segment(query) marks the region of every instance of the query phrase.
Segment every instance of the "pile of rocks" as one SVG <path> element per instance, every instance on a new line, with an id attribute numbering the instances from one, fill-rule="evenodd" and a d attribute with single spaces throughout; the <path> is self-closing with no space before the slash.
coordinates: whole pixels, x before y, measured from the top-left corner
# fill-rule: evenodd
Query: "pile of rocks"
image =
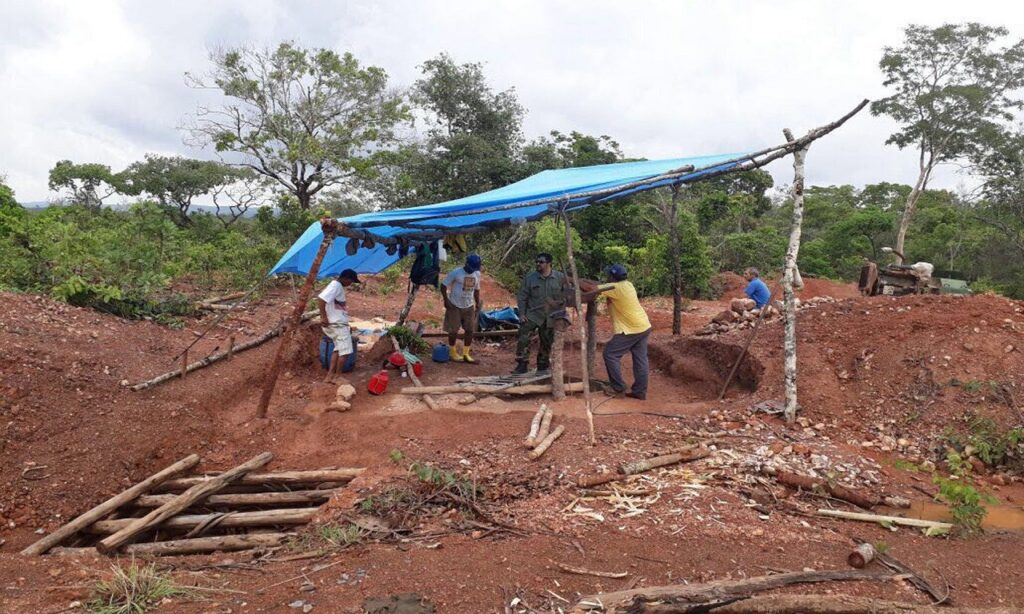
<path id="1" fill-rule="evenodd" d="M 729 309 L 721 312 L 712 318 L 712 322 L 694 334 L 701 336 L 715 335 L 734 330 L 753 327 L 762 310 L 756 308 L 756 304 L 752 299 L 744 298 L 732 299 Z M 806 301 L 796 298 L 795 302 L 797 310 L 813 307 L 826 303 L 834 303 L 838 300 L 830 296 L 815 296 Z M 766 307 L 765 319 L 769 319 L 780 313 L 783 307 L 782 301 L 777 300 L 771 305 Z"/>

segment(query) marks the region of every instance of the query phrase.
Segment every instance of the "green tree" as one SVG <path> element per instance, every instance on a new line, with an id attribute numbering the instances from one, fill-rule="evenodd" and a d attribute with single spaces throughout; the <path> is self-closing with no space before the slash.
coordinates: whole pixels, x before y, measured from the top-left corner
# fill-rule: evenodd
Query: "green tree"
<path id="1" fill-rule="evenodd" d="M 482 192 L 506 185 L 521 178 L 517 157 L 522 145 L 521 127 L 524 111 L 512 89 L 496 93 L 490 86 L 479 63 L 458 64 L 447 54 L 443 53 L 420 66 L 423 76 L 413 84 L 409 98 L 422 112 L 427 130 L 423 138 L 407 144 L 388 155 L 389 171 L 376 186 L 387 205 L 400 207 L 446 201 Z"/>
<path id="2" fill-rule="evenodd" d="M 301 209 L 310 209 L 312 198 L 323 189 L 348 183 L 357 178 L 374 176 L 387 147 L 395 142 L 395 128 L 408 117 L 408 110 L 401 96 L 388 91 L 386 71 L 376 66 L 363 67 L 351 53 L 340 55 L 329 49 L 303 49 L 285 42 L 273 50 L 233 49 L 212 55 L 214 69 L 208 81 L 192 77 L 195 86 L 219 88 L 232 101 L 217 109 L 200 108 L 189 129 L 196 144 L 213 144 L 218 152 L 231 152 L 241 157 L 241 164 L 270 179 L 295 196 Z"/>
<path id="3" fill-rule="evenodd" d="M 176 206 L 178 210 L 178 222 L 185 224 L 189 224 L 189 211 L 195 199 L 224 189 L 227 185 L 240 180 L 244 177 L 251 177 L 253 172 L 247 169 L 236 169 L 220 162 L 189 159 L 177 156 L 164 156 L 148 154 L 143 161 L 135 162 L 120 174 L 124 193 L 131 195 L 149 194 L 164 206 Z"/>
<path id="4" fill-rule="evenodd" d="M 907 26 L 902 47 L 885 47 L 880 67 L 884 75 L 884 85 L 895 90 L 892 94 L 871 104 L 872 114 L 890 116 L 902 127 L 886 141 L 902 149 L 912 147 L 918 152 L 918 178 L 906 199 L 896 239 L 895 251 L 902 253 L 907 232 L 920 196 L 927 186 L 936 165 L 963 159 L 976 151 L 984 136 L 1002 121 L 1012 119 L 1014 110 L 1021 108 L 1020 89 L 1024 82 L 1024 40 L 1003 47 L 993 48 L 998 40 L 1009 34 L 1005 28 L 969 23 L 945 25 L 935 28 L 917 25 Z"/>
<path id="5" fill-rule="evenodd" d="M 99 209 L 103 204 L 104 199 L 118 192 L 118 178 L 107 165 L 92 163 L 77 164 L 67 160 L 58 161 L 50 171 L 48 184 L 50 189 L 54 191 L 63 191 L 72 204 L 78 204 L 90 209 Z"/>

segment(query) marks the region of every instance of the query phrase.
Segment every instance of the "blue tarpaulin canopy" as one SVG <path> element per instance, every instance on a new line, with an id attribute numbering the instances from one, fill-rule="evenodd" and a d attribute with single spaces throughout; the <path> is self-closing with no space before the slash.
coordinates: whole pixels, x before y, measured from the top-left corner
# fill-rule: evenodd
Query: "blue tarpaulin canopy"
<path id="1" fill-rule="evenodd" d="M 480 232 L 503 225 L 523 223 L 556 212 L 562 207 L 570 211 L 642 191 L 673 184 L 692 182 L 708 174 L 716 174 L 736 166 L 748 156 L 744 154 L 724 154 L 697 157 L 621 163 L 544 171 L 515 183 L 480 194 L 437 204 L 367 213 L 339 219 L 349 229 L 367 233 L 378 242 L 371 248 L 360 247 L 354 255 L 348 255 L 346 249 L 347 237 L 336 237 L 321 263 L 318 278 L 333 277 L 349 267 L 360 273 L 379 273 L 399 260 L 398 253 L 390 254 L 380 241 L 403 237 L 418 241 L 434 239 L 450 233 Z M 270 275 L 285 273 L 308 274 L 323 238 L 320 222 L 314 222 L 299 238 L 270 271 Z"/>

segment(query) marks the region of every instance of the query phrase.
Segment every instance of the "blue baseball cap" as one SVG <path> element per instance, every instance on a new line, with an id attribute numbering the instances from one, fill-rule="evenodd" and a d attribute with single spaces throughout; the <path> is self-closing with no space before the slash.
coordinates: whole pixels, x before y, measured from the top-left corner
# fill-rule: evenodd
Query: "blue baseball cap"
<path id="1" fill-rule="evenodd" d="M 627 277 L 627 270 L 625 266 L 621 264 L 614 264 L 609 267 L 607 271 L 609 276 L 616 280 L 625 280 Z"/>
<path id="2" fill-rule="evenodd" d="M 466 261 L 466 267 L 474 272 L 480 270 L 482 265 L 482 261 L 479 255 L 472 253 L 467 256 Z"/>

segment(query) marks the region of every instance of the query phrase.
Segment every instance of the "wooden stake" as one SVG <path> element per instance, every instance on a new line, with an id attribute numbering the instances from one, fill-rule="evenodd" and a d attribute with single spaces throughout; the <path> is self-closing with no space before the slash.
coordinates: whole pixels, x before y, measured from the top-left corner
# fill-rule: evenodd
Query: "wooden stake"
<path id="1" fill-rule="evenodd" d="M 133 519 L 127 526 L 96 544 L 97 550 L 108 556 L 116 552 L 118 548 L 129 542 L 142 533 L 158 526 L 175 515 L 246 474 L 267 464 L 274 456 L 268 452 L 264 452 L 243 464 L 191 488 L 172 500 L 141 518 Z"/>
<path id="2" fill-rule="evenodd" d="M 533 460 L 539 459 L 553 443 L 564 433 L 565 429 L 563 425 L 559 425 L 556 429 L 544 438 L 529 454 L 530 459 Z"/>
<path id="3" fill-rule="evenodd" d="M 582 313 L 582 294 L 580 289 L 578 272 L 574 255 L 570 222 L 564 206 L 561 211 L 565 229 L 567 256 L 569 261 L 570 269 L 574 282 L 574 291 L 575 307 L 578 315 Z M 590 389 L 590 372 L 586 352 L 581 352 L 582 382 L 586 415 L 587 419 L 590 444 L 596 445 Z M 577 317 L 581 342 L 581 347 L 586 347 L 587 341 L 587 328 L 583 318 Z"/>
<path id="4" fill-rule="evenodd" d="M 785 329 L 784 338 L 784 351 L 785 355 L 784 370 L 785 391 L 786 403 L 784 413 L 786 420 L 791 423 L 795 420 L 798 409 L 797 384 L 796 312 L 794 285 L 794 280 L 800 243 L 803 211 L 805 171 L 804 167 L 807 150 L 809 145 L 804 144 L 793 151 L 794 160 L 793 205 L 792 223 L 785 263 L 783 281 Z M 783 133 L 789 142 L 795 142 L 792 134 L 787 128 Z"/>
<path id="5" fill-rule="evenodd" d="M 295 331 L 300 323 L 303 312 L 311 294 L 322 261 L 333 241 L 338 228 L 337 222 L 329 218 L 322 218 L 321 223 L 323 239 L 315 258 L 306 277 L 305 283 L 296 302 L 290 319 L 285 328 L 273 359 L 264 378 L 265 384 L 256 412 L 258 418 L 265 418 L 282 366 L 283 358 Z"/>
<path id="6" fill-rule="evenodd" d="M 291 485 L 339 482 L 348 482 L 362 473 L 365 468 L 339 468 L 302 471 L 294 471 L 248 474 L 234 481 L 234 484 L 246 486 Z M 156 490 L 161 491 L 169 491 L 184 490 L 210 481 L 222 477 L 222 473 L 215 473 L 205 476 L 181 478 L 166 481 Z"/>
<path id="7" fill-rule="evenodd" d="M 144 480 L 82 514 L 52 533 L 42 538 L 20 552 L 24 555 L 41 555 L 64 540 L 84 528 L 103 518 L 123 505 L 133 500 L 172 476 L 190 469 L 198 464 L 201 459 L 198 455 L 193 454 L 152 475 Z"/>

